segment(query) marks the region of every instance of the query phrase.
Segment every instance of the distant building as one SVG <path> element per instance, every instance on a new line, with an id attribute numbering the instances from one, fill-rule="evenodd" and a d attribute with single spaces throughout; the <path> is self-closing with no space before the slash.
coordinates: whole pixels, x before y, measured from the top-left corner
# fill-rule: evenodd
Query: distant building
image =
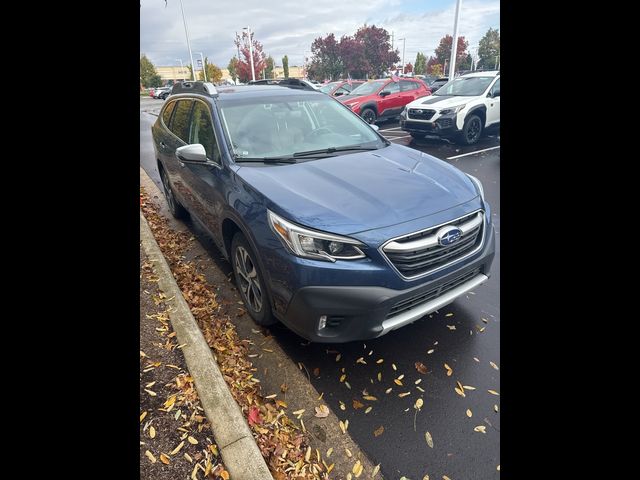
<path id="1" fill-rule="evenodd" d="M 157 66 L 156 70 L 162 81 L 163 85 L 172 84 L 179 81 L 191 80 L 191 75 L 189 70 L 187 67 L 175 66 Z M 305 78 L 305 71 L 304 67 L 294 66 L 289 66 L 289 78 Z M 273 78 L 278 79 L 284 79 L 284 70 L 282 66 L 275 66 L 273 72 Z M 229 69 L 221 69 L 222 75 L 222 82 L 228 81 L 231 82 L 233 81 L 229 73 Z M 256 72 L 256 79 L 262 78 L 261 72 Z M 199 79 L 199 70 L 195 72 Z"/>

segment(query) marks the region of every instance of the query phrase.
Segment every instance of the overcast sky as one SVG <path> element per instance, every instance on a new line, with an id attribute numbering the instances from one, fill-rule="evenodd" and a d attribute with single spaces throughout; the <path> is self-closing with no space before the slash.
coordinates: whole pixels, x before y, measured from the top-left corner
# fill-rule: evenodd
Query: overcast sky
<path id="1" fill-rule="evenodd" d="M 283 55 L 288 55 L 290 65 L 302 65 L 305 56 L 310 56 L 311 43 L 316 38 L 333 32 L 338 40 L 343 35 L 353 35 L 359 27 L 365 24 L 385 28 L 389 33 L 394 32 L 394 47 L 398 48 L 402 59 L 402 38 L 406 37 L 405 63 L 414 62 L 418 50 L 427 56 L 432 55 L 440 40 L 446 34 L 452 35 L 456 0 L 367 0 L 353 1 L 319 0 L 243 0 L 239 1 L 183 0 L 185 15 L 195 63 L 199 56 L 194 52 L 201 52 L 219 67 L 224 68 L 237 51 L 233 42 L 236 32 L 241 33 L 242 27 L 250 26 L 256 40 L 262 43 L 265 53 L 273 56 L 277 65 L 281 65 Z M 157 66 L 179 65 L 179 59 L 188 65 L 189 57 L 179 0 L 156 0 L 140 0 L 140 53 L 144 53 Z M 490 27 L 500 28 L 500 0 L 463 0 L 460 16 L 459 35 L 467 37 L 470 47 L 475 46 Z"/>

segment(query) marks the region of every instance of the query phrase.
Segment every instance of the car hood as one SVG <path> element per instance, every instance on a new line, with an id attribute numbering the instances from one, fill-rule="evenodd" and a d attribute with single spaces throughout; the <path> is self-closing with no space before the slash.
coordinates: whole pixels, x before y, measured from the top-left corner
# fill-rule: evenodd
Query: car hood
<path id="1" fill-rule="evenodd" d="M 467 103 L 474 97 L 469 97 L 449 95 L 431 95 L 425 99 L 424 97 L 416 100 L 407 105 L 408 108 L 415 107 L 419 108 L 420 107 L 439 109 L 453 107 Z"/>
<path id="2" fill-rule="evenodd" d="M 436 213 L 469 201 L 478 196 L 475 186 L 463 172 L 436 158 L 404 146 L 393 144 L 382 149 L 306 161 L 302 163 L 285 165 L 243 166 L 236 172 L 246 183 L 264 196 L 266 207 L 299 224 L 320 230 L 346 235 L 398 224 Z"/>

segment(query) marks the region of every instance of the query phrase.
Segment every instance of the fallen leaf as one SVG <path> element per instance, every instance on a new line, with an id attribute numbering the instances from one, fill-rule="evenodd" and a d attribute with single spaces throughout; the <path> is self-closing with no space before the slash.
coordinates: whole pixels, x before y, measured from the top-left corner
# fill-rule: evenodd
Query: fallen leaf
<path id="1" fill-rule="evenodd" d="M 377 437 L 381 435 L 384 431 L 384 426 L 380 426 L 379 428 L 374 431 L 374 436 Z"/>
<path id="2" fill-rule="evenodd" d="M 305 409 L 302 409 L 292 412 L 293 415 L 298 416 L 305 412 Z"/>
<path id="3" fill-rule="evenodd" d="M 369 395 L 365 395 L 364 397 L 363 395 L 363 399 L 370 401 L 377 401 L 377 398 L 374 396 Z"/>
<path id="4" fill-rule="evenodd" d="M 188 453 L 184 453 L 184 455 L 183 455 L 185 459 L 191 463 L 193 463 L 193 459 L 191 457 Z M 216 455 L 217 457 L 217 452 Z"/>
<path id="5" fill-rule="evenodd" d="M 378 372 L 377 377 L 378 381 L 381 382 L 382 375 L 381 372 Z"/>
<path id="6" fill-rule="evenodd" d="M 380 469 L 380 464 L 379 464 L 374 467 L 374 468 L 371 475 L 371 479 L 372 478 L 376 476 Z M 499 471 L 499 468 L 498 469 Z"/>
<path id="7" fill-rule="evenodd" d="M 394 371 L 397 371 L 397 368 L 395 364 L 393 363 L 392 362 L 392 367 Z"/>
<path id="8" fill-rule="evenodd" d="M 170 460 L 168 456 L 163 453 L 163 454 L 160 455 L 160 461 L 165 464 L 169 464 L 170 462 Z"/>
<path id="9" fill-rule="evenodd" d="M 174 450 L 169 453 L 172 455 L 174 455 L 179 452 L 182 447 L 183 447 L 185 443 L 183 440 Z"/>
<path id="10" fill-rule="evenodd" d="M 140 423 L 142 422 L 147 415 L 148 413 L 149 412 L 145 411 L 140 415 Z"/>
<path id="11" fill-rule="evenodd" d="M 327 450 L 326 455 L 327 458 L 330 457 L 333 451 L 333 447 L 332 447 Z"/>
<path id="12" fill-rule="evenodd" d="M 427 351 L 427 354 L 432 354 L 435 350 L 436 349 L 431 349 Z"/>
<path id="13" fill-rule="evenodd" d="M 420 384 L 422 380 L 423 379 L 418 379 L 413 383 L 416 385 Z"/>
<path id="14" fill-rule="evenodd" d="M 352 453 L 349 449 L 345 447 L 345 451 L 348 458 L 351 458 L 352 457 Z"/>
<path id="15" fill-rule="evenodd" d="M 187 439 L 189 443 L 194 445 L 198 444 L 198 440 L 191 436 L 188 436 Z"/>
<path id="16" fill-rule="evenodd" d="M 426 366 L 421 362 L 415 362 L 415 367 L 418 372 L 422 374 L 427 374 L 428 371 Z"/>
<path id="17" fill-rule="evenodd" d="M 320 418 L 325 418 L 329 415 L 330 411 L 328 407 L 323 404 L 318 407 L 315 407 L 315 417 Z"/>
<path id="18" fill-rule="evenodd" d="M 156 459 L 152 453 L 148 450 L 147 451 L 146 449 L 145 454 L 149 459 L 151 462 L 152 463 L 156 463 L 157 460 Z"/>
<path id="19" fill-rule="evenodd" d="M 456 330 L 456 329 L 455 325 L 447 325 L 447 327 L 451 330 Z"/>
<path id="20" fill-rule="evenodd" d="M 288 389 L 288 388 L 287 384 L 283 383 L 280 387 L 282 393 L 286 393 Z"/>
<path id="21" fill-rule="evenodd" d="M 494 404 L 494 411 L 497 413 L 499 410 L 499 408 L 497 404 Z"/>
<path id="22" fill-rule="evenodd" d="M 371 411 L 372 411 L 372 407 L 370 405 L 365 411 L 364 413 L 367 414 Z"/>
<path id="23" fill-rule="evenodd" d="M 361 357 L 356 360 L 356 363 L 360 363 L 365 365 L 367 364 L 363 357 Z"/>
<path id="24" fill-rule="evenodd" d="M 400 386 L 403 386 L 403 384 L 400 380 L 396 379 L 394 379 L 394 383 L 395 383 Z"/>
<path id="25" fill-rule="evenodd" d="M 493 362 L 491 361 L 489 362 L 492 367 L 496 370 L 499 370 L 499 367 Z"/>
<path id="26" fill-rule="evenodd" d="M 276 397 L 278 395 L 276 394 L 273 394 L 269 395 L 263 398 L 268 399 L 272 399 Z"/>
<path id="27" fill-rule="evenodd" d="M 429 480 L 429 475 L 427 474 L 426 473 L 422 480 Z"/>
<path id="28" fill-rule="evenodd" d="M 444 368 L 445 368 L 447 372 L 447 376 L 451 376 L 453 372 L 452 368 L 448 365 L 449 364 L 444 363 Z"/>
<path id="29" fill-rule="evenodd" d="M 352 473 L 356 476 L 356 478 L 360 476 L 361 475 L 363 470 L 363 466 L 360 461 L 361 460 L 357 460 L 352 469 Z"/>
<path id="30" fill-rule="evenodd" d="M 340 428 L 343 434 L 347 433 L 346 432 L 345 422 L 344 424 L 344 422 L 340 420 L 339 423 Z"/>
<path id="31" fill-rule="evenodd" d="M 341 354 L 338 354 L 336 357 L 335 361 L 338 362 L 339 362 L 341 358 Z"/>
<path id="32" fill-rule="evenodd" d="M 475 361 L 479 363 L 480 361 L 477 357 L 473 357 L 474 361 Z"/>
<path id="33" fill-rule="evenodd" d="M 422 408 L 423 404 L 423 400 L 422 398 L 418 398 L 415 403 L 414 406 L 414 408 L 420 410 Z"/>
<path id="34" fill-rule="evenodd" d="M 154 392 L 150 390 L 146 389 L 144 390 L 151 396 L 155 397 L 157 394 Z"/>
<path id="35" fill-rule="evenodd" d="M 376 362 L 376 364 L 380 364 L 383 363 L 384 360 L 381 358 L 382 359 L 378 359 Z"/>
<path id="36" fill-rule="evenodd" d="M 477 432 L 486 433 L 486 427 L 487 426 L 481 425 L 474 427 L 474 431 Z"/>
<path id="37" fill-rule="evenodd" d="M 431 435 L 429 431 L 428 430 L 425 434 L 425 438 L 427 443 L 429 447 L 433 449 L 434 447 L 434 443 Z"/>
<path id="38" fill-rule="evenodd" d="M 448 476 L 444 475 L 442 476 L 443 480 L 451 480 Z"/>
<path id="39" fill-rule="evenodd" d="M 416 387 L 419 391 L 424 393 L 425 391 L 424 389 L 418 386 Z"/>
<path id="40" fill-rule="evenodd" d="M 498 464 L 497 467 L 497 471 L 500 471 L 500 464 Z"/>
<path id="41" fill-rule="evenodd" d="M 308 463 L 309 462 L 311 454 L 311 447 L 308 447 L 308 448 L 305 455 L 305 459 Z"/>
<path id="42" fill-rule="evenodd" d="M 469 409 L 466 410 L 466 414 L 470 419 L 472 416 L 473 415 L 471 410 Z"/>
<path id="43" fill-rule="evenodd" d="M 286 408 L 288 407 L 287 403 L 281 400 L 277 399 L 275 403 L 276 403 L 276 405 L 282 408 Z"/>
<path id="44" fill-rule="evenodd" d="M 346 408 L 345 404 L 341 401 L 339 401 L 340 407 L 341 410 L 345 411 L 346 409 Z"/>
<path id="45" fill-rule="evenodd" d="M 364 408 L 365 405 L 359 401 L 355 399 L 353 401 L 353 408 L 357 410 L 357 409 Z"/>
<path id="46" fill-rule="evenodd" d="M 344 382 L 346 387 L 349 389 L 351 389 L 351 384 L 350 386 L 349 382 L 345 382 L 347 381 Z"/>
<path id="47" fill-rule="evenodd" d="M 226 470 L 222 470 L 219 474 L 223 480 L 228 480 L 230 479 L 230 475 L 229 474 Z"/>
<path id="48" fill-rule="evenodd" d="M 392 388 L 388 388 L 385 392 L 387 394 L 389 394 L 392 390 Z"/>
<path id="49" fill-rule="evenodd" d="M 248 421 L 250 425 L 259 424 L 261 424 L 263 420 L 262 419 L 259 408 L 254 406 L 250 408 L 248 417 Z"/>
<path id="50" fill-rule="evenodd" d="M 149 435 L 151 439 L 155 438 L 156 434 L 155 428 L 152 426 L 150 426 L 149 431 Z"/>
<path id="51" fill-rule="evenodd" d="M 465 385 L 462 387 L 467 390 L 475 390 L 476 388 L 476 387 Z"/>
<path id="52" fill-rule="evenodd" d="M 399 397 L 402 398 L 411 394 L 411 392 L 406 392 L 398 394 Z"/>
<path id="53" fill-rule="evenodd" d="M 497 391 L 493 390 L 488 390 L 488 392 L 494 395 L 500 396 L 498 395 L 500 395 Z"/>

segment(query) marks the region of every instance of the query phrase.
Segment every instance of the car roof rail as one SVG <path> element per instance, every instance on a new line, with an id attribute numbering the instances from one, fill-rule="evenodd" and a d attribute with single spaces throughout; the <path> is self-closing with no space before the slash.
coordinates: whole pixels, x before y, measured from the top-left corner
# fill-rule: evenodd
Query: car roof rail
<path id="1" fill-rule="evenodd" d="M 214 97 L 218 96 L 218 92 L 213 84 L 209 82 L 197 81 L 186 81 L 184 82 L 176 83 L 172 88 L 171 94 L 173 95 L 183 93 L 195 93 L 207 96 Z"/>

